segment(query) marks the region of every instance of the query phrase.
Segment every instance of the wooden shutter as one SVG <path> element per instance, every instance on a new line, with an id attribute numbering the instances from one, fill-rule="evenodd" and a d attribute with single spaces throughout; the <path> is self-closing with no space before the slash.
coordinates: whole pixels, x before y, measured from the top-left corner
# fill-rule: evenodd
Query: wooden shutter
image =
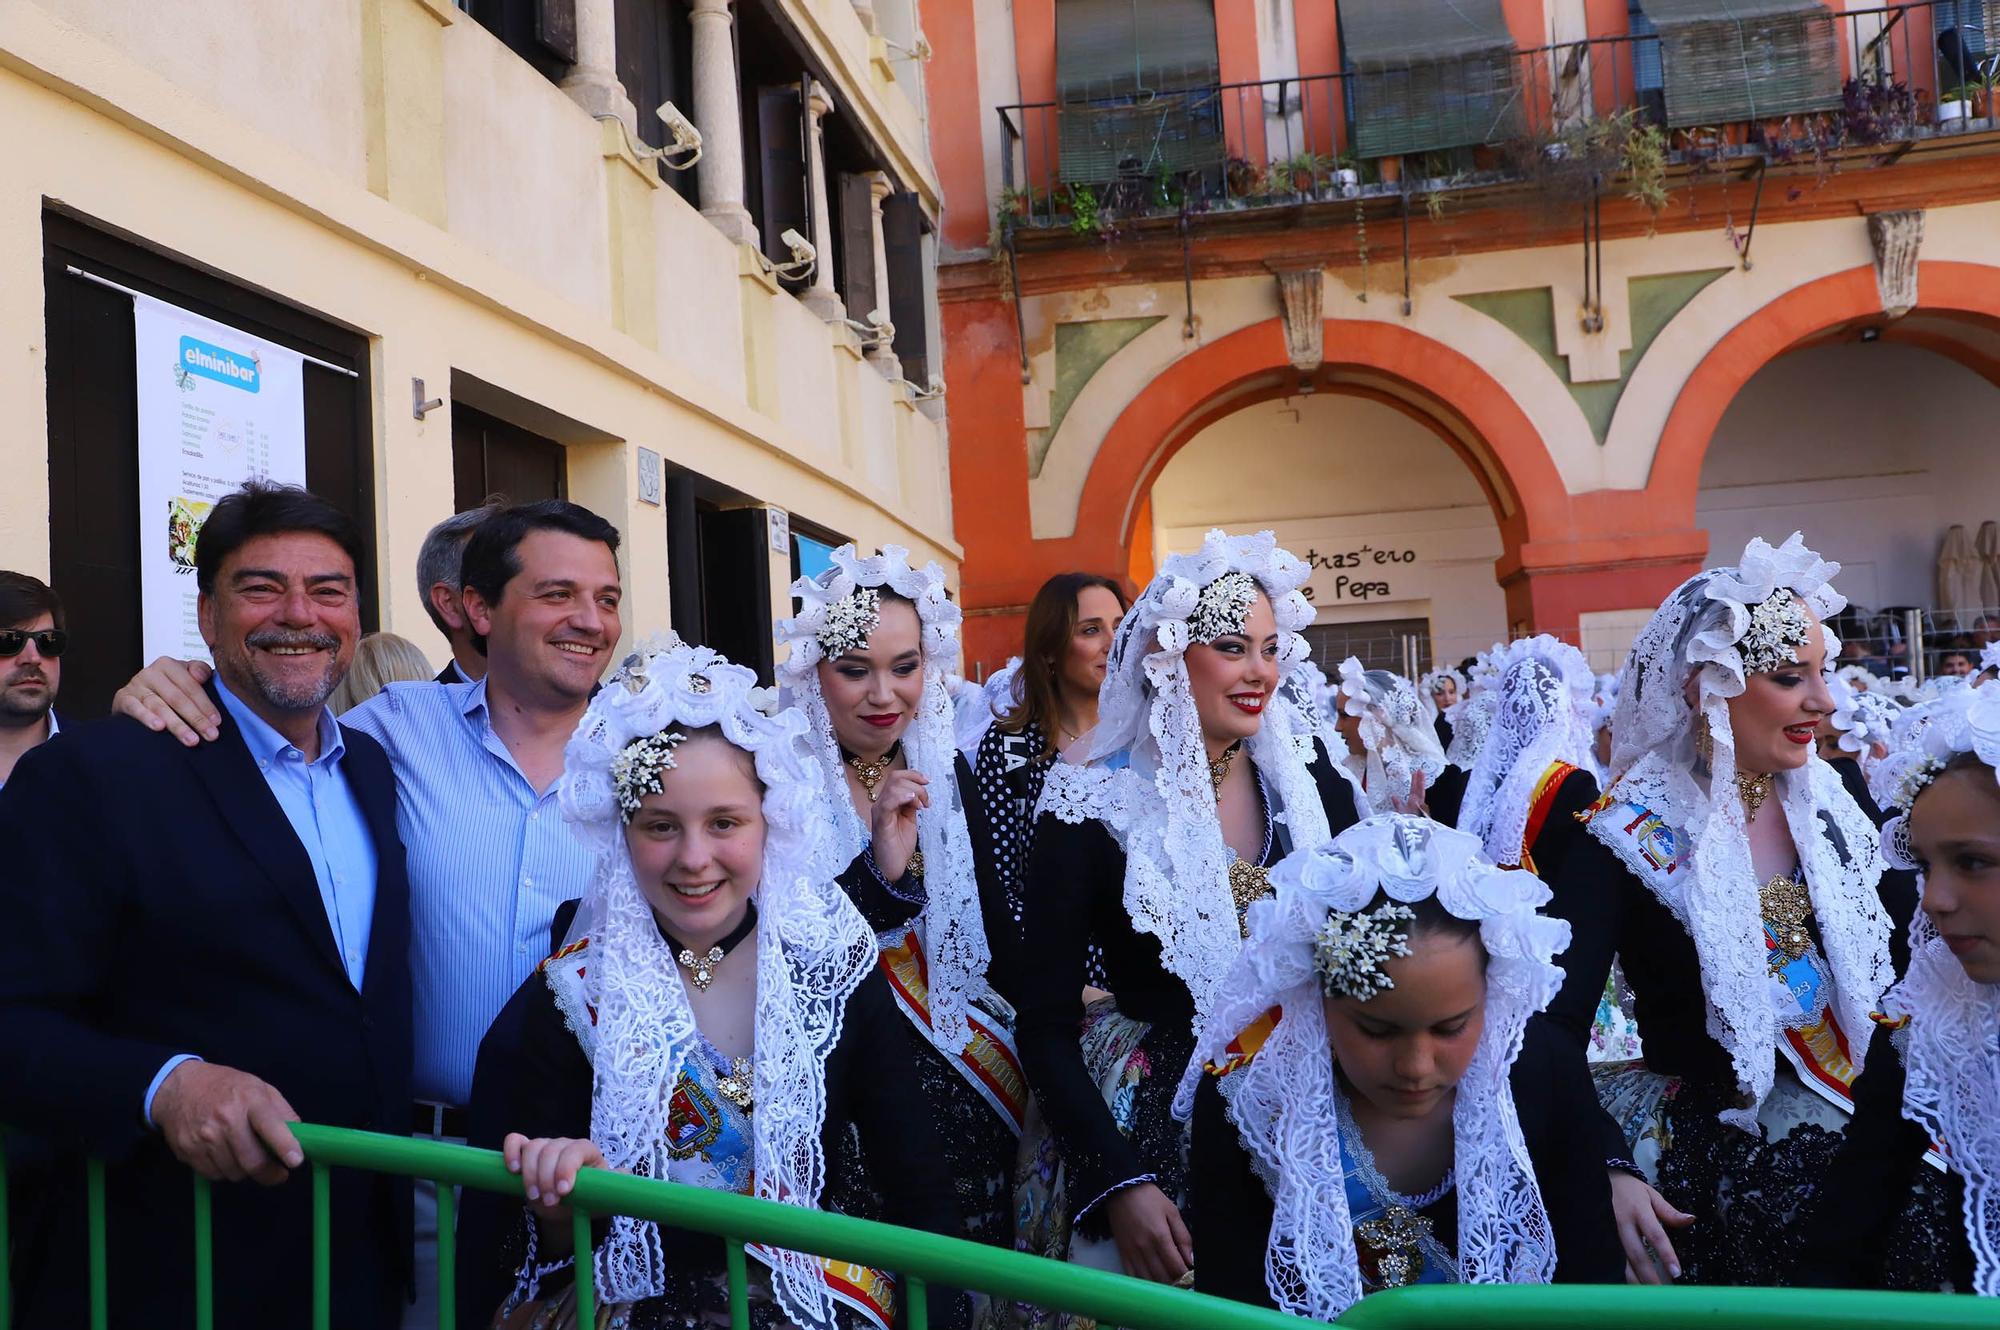
<path id="1" fill-rule="evenodd" d="M 704 643 L 738 664 L 754 669 L 766 687 L 774 680 L 774 642 L 770 579 L 770 555 L 766 509 L 759 507 L 720 508 L 701 504 L 697 511 Z"/>
<path id="2" fill-rule="evenodd" d="M 575 64 L 578 58 L 577 35 L 576 0 L 535 0 L 535 34 L 537 42 L 555 58 L 567 64 Z"/>
<path id="3" fill-rule="evenodd" d="M 1338 9 L 1343 58 L 1350 72 L 1356 152 L 1363 159 L 1505 141 L 1519 135 L 1519 57 L 1498 0 L 1346 0 Z"/>
<path id="4" fill-rule="evenodd" d="M 619 80 L 637 110 L 638 137 L 654 149 L 665 146 L 669 137 L 656 109 L 664 102 L 674 102 L 685 114 L 692 112 L 691 36 L 687 0 L 614 0 L 616 67 Z M 657 167 L 663 180 L 691 203 L 697 202 L 694 171 L 672 171 L 662 164 Z"/>
<path id="5" fill-rule="evenodd" d="M 460 512 L 478 506 L 489 496 L 502 496 L 510 505 L 567 497 L 567 452 L 560 443 L 455 401 L 451 410 L 455 509 Z"/>
<path id="6" fill-rule="evenodd" d="M 786 229 L 796 229 L 810 240 L 811 235 L 803 135 L 805 118 L 800 86 L 794 84 L 758 87 L 756 94 L 760 155 L 755 167 L 761 180 L 761 213 L 759 219 L 764 252 L 775 263 L 790 262 L 790 254 L 780 238 Z"/>
<path id="7" fill-rule="evenodd" d="M 574 0 L 467 0 L 466 11 L 513 52 L 552 81 L 559 81 L 575 61 Z M 544 12 L 544 3 L 568 6 L 567 42 L 563 41 L 565 14 Z"/>
<path id="8" fill-rule="evenodd" d="M 915 193 L 892 193 L 884 202 L 884 236 L 889 286 L 889 314 L 896 329 L 893 348 L 902 364 L 903 377 L 920 388 L 928 386 L 929 306 L 925 287 L 924 244 L 926 221 Z"/>
<path id="9" fill-rule="evenodd" d="M 850 319 L 863 323 L 881 301 L 875 288 L 874 248 L 869 174 L 843 172 L 838 175 L 836 244 L 839 251 L 838 284 Z"/>
<path id="10" fill-rule="evenodd" d="M 1659 31 L 1665 87 L 1666 122 L 1671 127 L 1709 126 L 1838 108 L 1842 105 L 1841 73 L 1835 16 L 1817 0 L 1643 0 L 1645 10 Z"/>

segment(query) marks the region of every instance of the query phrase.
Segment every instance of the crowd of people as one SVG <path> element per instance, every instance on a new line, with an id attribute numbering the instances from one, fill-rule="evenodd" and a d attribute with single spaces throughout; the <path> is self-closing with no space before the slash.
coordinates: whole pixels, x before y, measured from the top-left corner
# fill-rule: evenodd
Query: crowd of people
<path id="1" fill-rule="evenodd" d="M 466 1142 L 499 1151 L 526 1196 L 437 1190 L 355 1170 L 332 1175 L 334 1325 L 436 1324 L 439 1216 L 456 1214 L 455 1302 L 464 1327 L 575 1327 L 580 1256 L 615 1327 L 725 1324 L 731 1259 L 721 1240 L 607 1216 L 580 1254 L 566 1202 L 581 1168 L 603 1168 L 887 1221 L 1330 1320 L 1373 1291 L 1415 1283 L 1586 1282 L 1851 1285 L 2000 1295 L 2000 692 L 2000 646 L 1920 689 L 1839 664 L 1837 570 L 1795 536 L 1689 578 L 1654 614 L 1614 676 L 1548 635 L 1510 642 L 1414 681 L 1349 659 L 1324 672 L 1307 651 L 1306 567 L 1270 536 L 1212 533 L 1129 600 L 1115 578 L 1067 573 L 1036 594 L 1019 657 L 982 685 L 958 678 L 960 615 L 937 565 L 845 547 L 794 588 L 776 691 L 710 649 L 663 636 L 623 653 L 617 529 L 568 501 L 479 508 L 439 524 L 419 554 L 418 587 L 454 658 L 441 672 L 360 628 L 354 522 L 306 491 L 253 483 L 215 505 L 195 549 L 205 663 L 158 659 L 119 690 L 111 720 L 56 726 L 63 607 L 37 580 L 0 572 L 0 906 L 0 1121 L 10 1128 L 16 1323 L 80 1325 L 89 1288 L 85 1157 L 103 1160 L 111 1324 L 183 1325 L 195 1301 L 188 1169 L 212 1180 L 218 1318 L 305 1324 L 312 1206 L 295 1121 Z M 887 1330 L 912 1314 L 895 1275 L 751 1243 L 746 1249 L 752 1324 Z M 927 1286 L 929 1323 L 967 1330 L 1083 1330 L 1063 1312 Z"/>

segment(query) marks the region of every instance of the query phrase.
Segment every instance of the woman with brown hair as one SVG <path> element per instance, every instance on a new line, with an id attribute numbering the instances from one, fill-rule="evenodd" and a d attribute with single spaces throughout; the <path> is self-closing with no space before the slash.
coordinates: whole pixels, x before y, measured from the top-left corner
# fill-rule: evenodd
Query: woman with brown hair
<path id="1" fill-rule="evenodd" d="M 1112 641 L 1129 603 L 1116 580 L 1082 571 L 1056 574 L 1040 587 L 1027 612 L 1024 651 L 1010 686 L 1011 706 L 998 716 L 967 754 L 974 778 L 963 794 L 992 959 L 988 981 L 1011 1002 L 1021 919 L 1020 881 L 1031 850 L 1035 812 L 1047 773 L 1061 756 L 1097 725 L 1098 691 L 1105 677 Z"/>

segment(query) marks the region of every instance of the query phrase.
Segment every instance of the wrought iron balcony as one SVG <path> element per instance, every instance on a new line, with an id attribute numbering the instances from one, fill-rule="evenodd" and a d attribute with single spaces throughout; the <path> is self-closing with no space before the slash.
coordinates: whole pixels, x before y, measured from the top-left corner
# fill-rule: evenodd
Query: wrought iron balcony
<path id="1" fill-rule="evenodd" d="M 1930 0 L 1839 13 L 1797 0 L 1761 0 L 1761 17 L 1715 18 L 1723 10 L 1744 11 L 1742 0 L 1646 0 L 1658 30 L 1522 49 L 1510 46 L 1352 68 L 1326 75 L 1139 91 L 1129 95 L 1020 104 L 999 108 L 1004 190 L 996 208 L 996 233 L 1103 234 L 1132 219 L 1320 206 L 1384 198 L 1430 203 L 1483 189 L 1533 185 L 1583 201 L 1623 192 L 1658 209 L 1669 177 L 1721 169 L 1888 160 L 1939 141 L 2000 139 L 1993 102 L 2000 61 L 2000 1 Z"/>

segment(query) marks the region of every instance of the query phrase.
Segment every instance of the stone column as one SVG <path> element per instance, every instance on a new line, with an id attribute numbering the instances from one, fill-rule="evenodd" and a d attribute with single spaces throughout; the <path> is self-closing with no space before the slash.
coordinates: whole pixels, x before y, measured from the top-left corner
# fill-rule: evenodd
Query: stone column
<path id="1" fill-rule="evenodd" d="M 876 307 L 885 317 L 879 328 L 880 339 L 868 352 L 868 361 L 893 382 L 901 377 L 900 362 L 893 349 L 894 327 L 888 318 L 891 307 L 888 266 L 884 230 L 883 205 L 892 188 L 886 173 L 871 173 L 869 184 L 874 281 Z"/>
<path id="2" fill-rule="evenodd" d="M 729 239 L 755 248 L 759 247 L 758 231 L 745 205 L 744 168 L 737 72 L 728 0 L 693 0 L 690 16 L 692 34 L 693 118 L 703 138 L 703 152 L 697 168 L 702 214 Z"/>
<path id="3" fill-rule="evenodd" d="M 829 199 L 825 165 L 823 119 L 834 108 L 830 95 L 823 85 L 814 80 L 810 87 L 806 110 L 809 120 L 807 169 L 813 219 L 811 241 L 818 256 L 812 284 L 803 294 L 802 301 L 813 313 L 829 322 L 846 319 L 846 310 L 834 282 Z"/>
<path id="4" fill-rule="evenodd" d="M 575 0 L 577 59 L 559 86 L 592 116 L 610 115 L 619 119 L 637 136 L 637 112 L 618 79 L 616 71 L 614 0 Z"/>

